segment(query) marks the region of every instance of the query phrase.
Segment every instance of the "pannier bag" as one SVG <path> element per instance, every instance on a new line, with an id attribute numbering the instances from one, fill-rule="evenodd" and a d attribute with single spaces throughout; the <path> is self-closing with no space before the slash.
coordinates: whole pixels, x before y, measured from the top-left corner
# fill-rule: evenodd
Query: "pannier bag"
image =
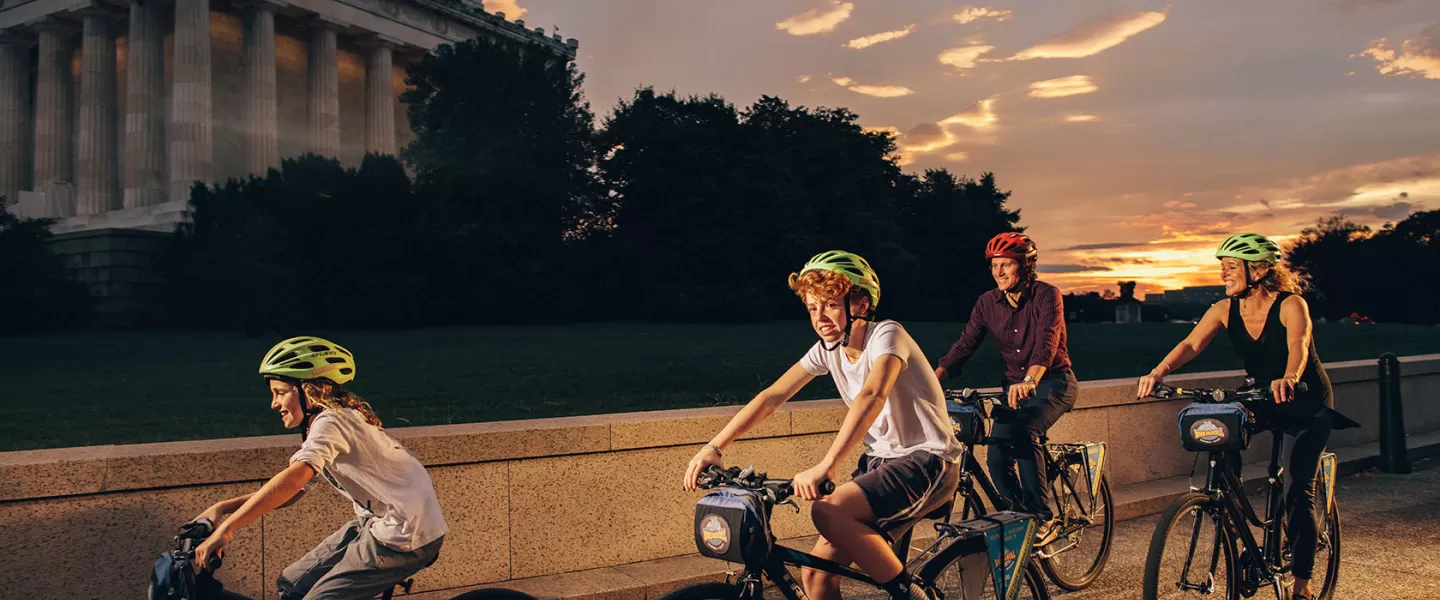
<path id="1" fill-rule="evenodd" d="M 1243 406 L 1237 403 L 1201 403 L 1197 402 L 1187 406 L 1180 411 L 1177 418 L 1182 445 L 1186 451 L 1200 452 L 1233 450 L 1242 450 L 1249 446 L 1249 414 Z"/>
<path id="2" fill-rule="evenodd" d="M 980 410 L 972 405 L 953 402 L 947 402 L 947 408 L 955 437 L 960 443 L 968 445 L 977 445 L 986 435 L 984 416 Z"/>
<path id="3" fill-rule="evenodd" d="M 712 558 L 753 566 L 761 564 L 768 556 L 774 542 L 765 510 L 765 501 L 758 492 L 733 488 L 722 488 L 709 493 L 697 502 L 694 528 L 696 545 L 700 554 Z"/>

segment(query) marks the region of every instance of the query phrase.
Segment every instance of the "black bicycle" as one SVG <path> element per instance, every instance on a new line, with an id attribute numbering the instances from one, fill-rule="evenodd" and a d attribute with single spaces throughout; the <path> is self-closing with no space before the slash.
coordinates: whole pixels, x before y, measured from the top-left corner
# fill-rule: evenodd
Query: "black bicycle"
<path id="1" fill-rule="evenodd" d="M 1248 387 L 1239 389 L 1178 388 L 1160 385 L 1151 396 L 1158 398 L 1193 400 L 1178 416 L 1183 447 L 1209 456 L 1205 487 L 1196 488 L 1176 499 L 1162 515 L 1151 540 L 1144 576 L 1144 600 L 1215 596 L 1233 599 L 1252 597 L 1263 586 L 1273 587 L 1277 600 L 1288 598 L 1283 579 L 1292 567 L 1292 548 L 1285 536 L 1284 472 L 1280 465 L 1283 433 L 1267 416 L 1273 400 L 1269 389 Z M 1334 496 L 1335 454 L 1324 453 L 1321 460 L 1316 507 L 1321 514 L 1313 583 L 1320 590 L 1318 598 L 1329 599 L 1334 592 L 1340 564 L 1340 517 Z M 1273 440 L 1267 478 L 1268 498 L 1263 519 L 1256 512 L 1224 453 L 1246 449 L 1251 434 L 1270 430 Z M 1257 543 L 1252 527 L 1262 530 L 1261 540 Z"/>
<path id="2" fill-rule="evenodd" d="M 880 584 L 856 569 L 777 544 L 768 522 L 776 505 L 790 505 L 798 512 L 790 480 L 770 479 L 752 469 L 711 467 L 702 474 L 698 487 L 712 491 L 697 503 L 694 529 L 696 545 L 702 555 L 743 565 L 741 573 L 731 573 L 725 582 L 702 583 L 684 587 L 663 596 L 661 600 L 762 600 L 765 580 L 769 580 L 787 600 L 801 600 L 807 597 L 788 567 L 812 568 L 880 588 Z M 905 565 L 916 581 L 934 600 L 979 600 L 984 598 L 1044 600 L 1050 598 L 1042 577 L 1030 555 L 1036 524 L 1033 515 L 1007 512 L 960 523 L 936 523 L 937 540 Z M 826 481 L 824 493 L 833 492 L 834 484 Z"/>
<path id="3" fill-rule="evenodd" d="M 245 596 L 225 590 L 222 584 L 213 578 L 213 571 L 221 568 L 223 561 L 221 557 L 212 557 L 209 563 L 210 570 L 196 570 L 195 551 L 214 531 L 215 525 L 208 519 L 201 519 L 183 524 L 174 539 L 175 546 L 162 554 L 155 564 L 146 597 L 153 600 L 251 600 Z M 472 591 L 456 596 L 451 600 L 536 600 L 529 595 L 513 590 L 498 588 L 488 588 Z M 386 590 L 378 597 L 382 600 L 391 600 L 397 589 L 409 594 L 415 580 L 411 577 Z"/>
<path id="4" fill-rule="evenodd" d="M 1048 497 L 1054 516 L 1049 526 L 1050 533 L 1037 543 L 1035 554 L 1043 571 L 1056 585 L 1068 591 L 1076 591 L 1091 585 L 1105 568 L 1113 539 L 1112 496 L 1105 469 L 1107 447 L 1103 441 L 1053 445 L 1042 435 L 1041 442 L 1045 448 Z M 1006 392 L 981 392 L 967 388 L 962 390 L 946 390 L 947 408 L 956 437 L 965 446 L 961 461 L 961 477 L 956 500 L 961 507 L 960 518 L 966 520 L 985 515 L 987 498 L 990 506 L 1001 506 L 998 491 L 974 455 L 974 447 L 1006 441 L 987 436 L 988 421 L 1008 422 L 1014 411 L 1006 405 Z"/>

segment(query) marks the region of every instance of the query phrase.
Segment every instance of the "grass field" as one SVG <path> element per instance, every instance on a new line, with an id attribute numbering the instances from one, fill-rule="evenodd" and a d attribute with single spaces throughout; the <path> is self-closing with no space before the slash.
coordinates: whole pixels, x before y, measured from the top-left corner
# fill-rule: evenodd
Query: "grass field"
<path id="1" fill-rule="evenodd" d="M 622 324 L 447 328 L 403 331 L 320 332 L 355 352 L 359 377 L 352 387 L 374 405 L 387 427 L 491 421 L 744 403 L 798 359 L 816 338 L 804 321 L 752 325 Z M 72 446 L 281 434 L 280 419 L 268 409 L 268 392 L 255 371 L 261 356 L 278 339 L 248 340 L 229 332 L 165 332 L 157 333 L 98 333 L 0 340 L 0 451 Z M 1080 380 L 1133 377 L 1148 371 L 1189 329 L 1190 325 L 1071 324 L 1069 345 Z M 1331 324 L 1317 326 L 1318 351 L 1327 362 L 1372 358 L 1387 350 L 1401 355 L 1437 352 L 1436 327 L 1388 325 L 1352 326 Z M 912 323 L 907 325 L 933 364 L 960 333 L 962 323 Z M 995 385 L 1001 365 L 996 350 L 987 342 L 961 378 L 946 383 L 952 387 Z M 1239 368 L 1227 341 L 1220 339 L 1186 371 Z M 801 393 L 800 399 L 837 397 L 829 378 L 819 378 Z"/>

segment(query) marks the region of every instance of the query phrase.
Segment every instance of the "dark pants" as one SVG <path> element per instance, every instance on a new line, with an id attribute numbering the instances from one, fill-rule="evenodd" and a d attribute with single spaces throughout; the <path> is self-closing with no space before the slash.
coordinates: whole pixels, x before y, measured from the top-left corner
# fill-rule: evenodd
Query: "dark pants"
<path id="1" fill-rule="evenodd" d="M 1053 515 L 1046 502 L 1045 482 L 1048 481 L 1043 446 L 1039 440 L 1062 415 L 1073 407 L 1078 397 L 1078 383 L 1072 371 L 1045 377 L 1036 387 L 1034 395 L 1020 404 L 1014 412 L 998 411 L 992 433 L 997 442 L 990 446 L 987 460 L 990 474 L 1000 496 L 997 508 L 1003 510 L 1013 510 L 1035 514 L 1042 522 L 1050 520 Z"/>
<path id="2" fill-rule="evenodd" d="M 1319 519 L 1316 513 L 1316 483 L 1320 458 L 1325 449 L 1333 424 L 1333 413 L 1326 408 L 1308 419 L 1286 429 L 1283 450 L 1288 459 L 1288 471 L 1290 479 L 1286 492 L 1287 522 L 1287 535 L 1293 548 L 1292 571 L 1295 577 L 1307 579 L 1312 578 L 1318 538 Z M 1226 452 L 1226 458 L 1233 473 L 1239 476 L 1242 468 L 1242 458 L 1239 452 Z"/>

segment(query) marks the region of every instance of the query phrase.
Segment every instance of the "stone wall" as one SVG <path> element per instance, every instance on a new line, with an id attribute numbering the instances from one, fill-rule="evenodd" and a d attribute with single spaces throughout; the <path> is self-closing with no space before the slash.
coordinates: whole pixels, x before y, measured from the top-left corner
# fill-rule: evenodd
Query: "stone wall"
<path id="1" fill-rule="evenodd" d="M 439 561 L 418 577 L 416 591 L 445 589 L 623 564 L 692 553 L 691 522 L 695 495 L 678 491 L 684 463 L 734 414 L 735 406 L 525 421 L 395 429 L 391 432 L 428 466 L 451 529 Z M 0 556 L 0 588 L 15 597 L 111 598 L 140 596 L 154 557 L 166 547 L 175 527 L 217 500 L 251 491 L 281 468 L 299 443 L 296 435 L 0 453 Z M 1078 406 L 1051 431 L 1053 441 L 1103 440 L 1110 445 L 1109 478 L 1119 494 L 1128 485 L 1188 473 L 1194 456 L 1179 449 L 1174 420 L 1181 403 L 1134 399 L 1134 380 L 1084 381 Z M 274 580 L 282 568 L 352 516 L 350 508 L 322 483 L 297 506 L 273 513 L 240 533 L 229 550 L 221 578 L 233 590 L 257 598 L 274 598 Z M 846 409 L 838 400 L 789 403 L 725 453 L 732 464 L 751 464 L 782 478 L 814 464 L 829 445 Z M 1374 440 L 1378 431 L 1376 365 L 1372 360 L 1330 365 L 1339 410 L 1364 424 L 1361 429 L 1335 433 L 1330 446 L 1336 448 Z M 1408 431 L 1414 434 L 1440 430 L 1440 354 L 1402 358 L 1403 387 Z M 777 510 L 774 523 L 781 538 L 812 534 L 807 514 Z M 1171 377 L 1170 382 L 1204 387 L 1237 385 L 1239 372 L 1215 372 Z M 1251 458 L 1263 455 L 1268 444 L 1256 443 Z"/>

